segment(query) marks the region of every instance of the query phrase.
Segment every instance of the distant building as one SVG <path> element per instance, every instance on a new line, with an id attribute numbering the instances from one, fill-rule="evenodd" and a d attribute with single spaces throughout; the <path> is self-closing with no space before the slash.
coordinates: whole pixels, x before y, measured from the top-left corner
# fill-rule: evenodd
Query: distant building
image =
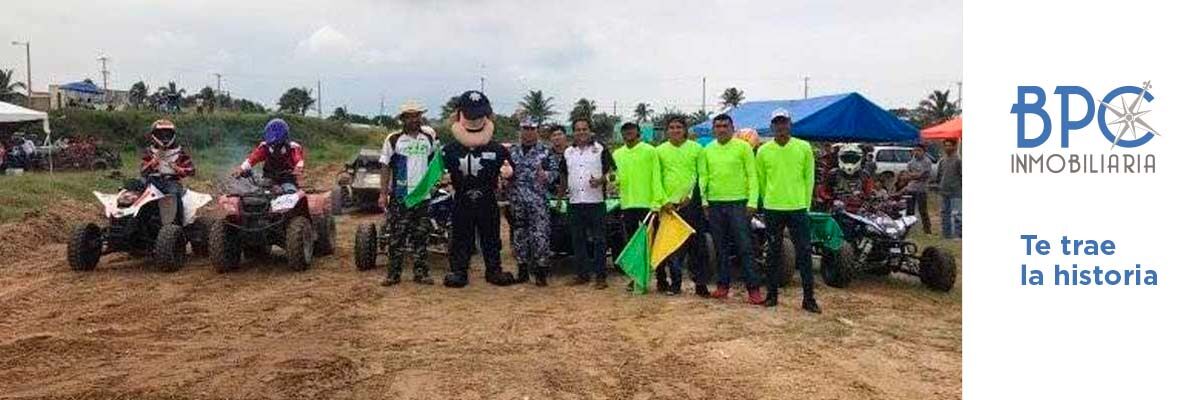
<path id="1" fill-rule="evenodd" d="M 60 85 L 49 85 L 48 102 L 49 109 L 59 109 L 71 107 L 97 109 L 101 110 L 108 109 L 124 109 L 129 103 L 129 92 L 120 90 L 106 90 L 98 87 L 90 81 L 86 80 Z"/>

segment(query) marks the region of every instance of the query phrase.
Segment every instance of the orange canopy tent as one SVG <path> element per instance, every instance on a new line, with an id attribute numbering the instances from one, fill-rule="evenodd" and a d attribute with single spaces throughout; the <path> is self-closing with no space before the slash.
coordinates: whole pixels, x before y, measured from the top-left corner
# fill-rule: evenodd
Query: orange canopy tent
<path id="1" fill-rule="evenodd" d="M 924 129 L 920 131 L 921 138 L 927 140 L 956 139 L 961 139 L 962 135 L 962 117 L 960 116 L 939 124 Z"/>

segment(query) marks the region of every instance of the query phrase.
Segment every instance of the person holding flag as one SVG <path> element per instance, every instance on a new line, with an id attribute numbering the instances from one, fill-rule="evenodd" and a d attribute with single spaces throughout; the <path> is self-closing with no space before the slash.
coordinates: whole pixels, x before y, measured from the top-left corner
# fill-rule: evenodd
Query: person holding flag
<path id="1" fill-rule="evenodd" d="M 617 186 L 620 196 L 621 217 L 623 229 L 627 238 L 632 237 L 648 213 L 658 210 L 662 201 L 661 170 L 658 157 L 654 146 L 644 143 L 641 138 L 640 130 L 637 124 L 627 122 L 620 127 L 624 144 L 613 152 L 612 157 L 616 166 Z M 674 294 L 679 292 L 669 292 L 670 287 L 664 274 L 657 274 L 657 288 L 659 292 Z M 634 286 L 631 280 L 630 287 Z M 674 279 L 679 280 L 677 275 Z"/>
<path id="2" fill-rule="evenodd" d="M 703 204 L 707 207 L 710 231 L 717 248 L 718 264 L 718 287 L 711 297 L 722 300 L 728 296 L 731 279 L 731 258 L 736 255 L 748 293 L 748 301 L 752 304 L 761 304 L 765 301 L 759 287 L 759 277 L 752 267 L 753 259 L 749 216 L 757 209 L 759 184 L 754 153 L 750 144 L 742 140 L 733 140 L 734 130 L 732 117 L 727 114 L 719 114 L 713 118 L 713 131 L 716 137 L 704 150 L 700 181 Z M 735 250 L 735 254 L 729 254 L 731 247 Z"/>
<path id="3" fill-rule="evenodd" d="M 427 247 L 430 229 L 429 206 L 430 190 L 442 174 L 440 149 L 434 129 L 422 124 L 422 116 L 427 108 L 414 101 L 408 101 L 400 107 L 401 130 L 388 135 L 383 144 L 379 162 L 385 165 L 384 176 L 389 178 L 383 180 L 379 199 L 380 205 L 387 213 L 386 221 L 389 231 L 387 276 L 381 285 L 391 286 L 401 282 L 401 272 L 405 256 L 405 244 L 410 242 L 413 259 L 413 281 L 425 285 L 433 283 L 427 262 Z"/>
<path id="4" fill-rule="evenodd" d="M 550 231 L 549 193 L 557 179 L 558 155 L 548 146 L 540 142 L 536 122 L 527 118 L 521 122 L 520 143 L 510 150 L 514 174 L 510 179 L 511 184 L 507 185 L 511 214 L 509 220 L 513 227 L 511 242 L 518 264 L 517 283 L 524 283 L 528 281 L 531 267 L 536 286 L 546 286 L 549 266 L 547 257 L 550 253 L 549 241 Z"/>
<path id="5" fill-rule="evenodd" d="M 781 272 L 790 275 L 791 271 L 779 271 L 781 263 L 781 249 L 785 227 L 796 250 L 796 265 L 802 275 L 802 309 L 815 313 L 821 312 L 814 296 L 810 236 L 807 214 L 812 202 L 815 174 L 815 157 L 811 144 L 801 139 L 791 137 L 791 121 L 789 111 L 781 108 L 772 112 L 771 127 L 775 138 L 758 149 L 756 158 L 769 243 L 767 266 L 767 297 L 762 305 L 772 307 L 778 305 L 778 290 Z"/>
<path id="6" fill-rule="evenodd" d="M 703 147 L 687 137 L 686 124 L 682 116 L 671 116 L 667 122 L 667 141 L 657 146 L 656 150 L 662 171 L 662 186 L 665 198 L 663 209 L 674 209 L 690 227 L 699 229 L 706 224 L 701 206 L 698 181 L 703 163 Z M 707 262 L 708 256 L 702 236 L 692 236 L 682 246 L 687 250 L 674 253 L 667 261 L 672 275 L 679 278 L 682 274 L 682 263 L 687 259 L 692 279 L 695 285 L 695 295 L 702 297 L 709 297 Z M 681 290 L 681 279 L 677 278 L 671 282 L 671 291 L 678 294 Z"/>

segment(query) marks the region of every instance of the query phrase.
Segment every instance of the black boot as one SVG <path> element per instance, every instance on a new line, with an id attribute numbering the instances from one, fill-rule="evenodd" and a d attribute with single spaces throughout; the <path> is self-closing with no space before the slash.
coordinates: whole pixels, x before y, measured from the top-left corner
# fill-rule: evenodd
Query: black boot
<path id="1" fill-rule="evenodd" d="M 820 314 L 822 311 L 815 299 L 815 298 L 810 295 L 805 295 L 802 304 L 802 309 L 813 313 Z"/>
<path id="2" fill-rule="evenodd" d="M 444 286 L 451 288 L 461 288 L 467 286 L 469 282 L 466 274 L 464 270 L 464 272 L 451 272 L 445 276 L 443 282 Z"/>
<path id="3" fill-rule="evenodd" d="M 430 277 L 428 267 L 418 267 L 414 268 L 414 272 L 413 281 L 416 283 L 426 285 L 432 285 L 434 282 L 432 278 Z"/>
<path id="4" fill-rule="evenodd" d="M 401 271 L 399 268 L 395 268 L 389 267 L 386 278 L 380 285 L 387 287 L 393 286 L 401 282 Z"/>
<path id="5" fill-rule="evenodd" d="M 768 287 L 767 294 L 763 304 L 761 304 L 765 307 L 774 307 L 778 305 L 778 289 L 775 287 Z"/>
<path id="6" fill-rule="evenodd" d="M 486 272 L 485 279 L 488 283 L 497 286 L 508 286 L 513 284 L 516 280 L 510 272 L 506 272 L 499 269 Z"/>
<path id="7" fill-rule="evenodd" d="M 547 279 L 549 272 L 549 267 L 543 262 L 539 262 L 533 273 L 535 278 L 535 285 L 540 287 L 544 287 L 548 285 Z"/>
<path id="8" fill-rule="evenodd" d="M 702 298 L 706 298 L 710 297 L 710 293 L 706 284 L 701 284 L 697 283 L 695 287 L 695 295 Z"/>
<path id="9" fill-rule="evenodd" d="M 522 284 L 529 282 L 529 272 L 528 267 L 524 264 L 518 264 L 518 272 L 516 277 L 513 283 Z"/>

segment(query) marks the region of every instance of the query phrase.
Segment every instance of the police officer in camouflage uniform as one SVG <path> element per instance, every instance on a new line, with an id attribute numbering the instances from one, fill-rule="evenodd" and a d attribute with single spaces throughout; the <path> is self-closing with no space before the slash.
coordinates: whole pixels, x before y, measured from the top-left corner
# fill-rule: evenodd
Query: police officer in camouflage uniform
<path id="1" fill-rule="evenodd" d="M 531 267 L 537 286 L 547 286 L 550 223 L 549 216 L 549 194 L 557 177 L 558 156 L 551 148 L 538 140 L 537 126 L 531 119 L 524 119 L 521 124 L 520 143 L 510 150 L 513 175 L 509 180 L 508 193 L 511 215 L 510 222 L 513 226 L 513 236 L 510 240 L 512 244 L 518 264 L 517 283 L 528 282 Z"/>
<path id="2" fill-rule="evenodd" d="M 439 149 L 435 131 L 431 127 L 422 125 L 422 116 L 426 109 L 417 102 L 407 102 L 401 107 L 400 115 L 402 130 L 389 134 L 383 145 L 379 161 L 386 166 L 384 176 L 388 178 L 384 181 L 379 200 L 381 207 L 387 209 L 388 243 L 388 268 L 384 286 L 391 286 L 400 282 L 407 243 L 411 245 L 413 260 L 413 281 L 422 284 L 432 284 L 427 263 L 427 247 L 430 229 L 428 194 L 418 203 L 409 208 L 405 201 L 408 194 L 424 177 L 435 154 Z"/>

